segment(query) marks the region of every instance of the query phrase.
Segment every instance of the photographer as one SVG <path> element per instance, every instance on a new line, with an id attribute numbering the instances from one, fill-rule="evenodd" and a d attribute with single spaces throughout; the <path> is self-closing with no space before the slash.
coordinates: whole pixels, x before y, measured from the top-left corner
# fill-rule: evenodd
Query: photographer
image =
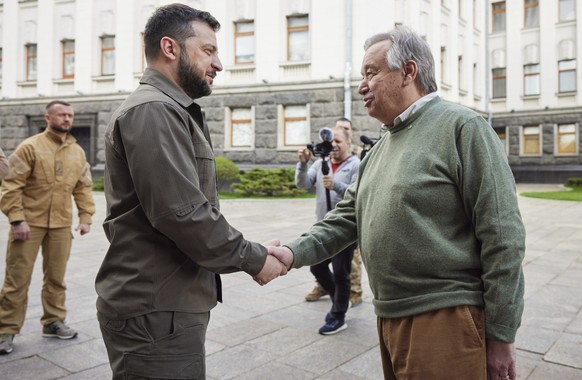
<path id="1" fill-rule="evenodd" d="M 309 189 L 315 187 L 316 195 L 316 216 L 317 220 L 323 219 L 328 210 L 326 194 L 329 190 L 332 210 L 343 197 L 345 192 L 349 185 L 356 181 L 360 162 L 356 156 L 351 154 L 350 147 L 350 140 L 348 132 L 340 126 L 332 128 L 333 134 L 333 139 L 331 143 L 333 148 L 329 154 L 331 172 L 327 175 L 323 175 L 322 168 L 327 162 L 326 152 L 315 150 L 321 157 L 308 168 L 308 164 L 313 154 L 307 147 L 298 151 L 299 162 L 296 167 L 295 182 L 298 187 Z M 345 315 L 349 305 L 350 289 L 350 279 L 351 263 L 355 246 L 353 245 L 331 258 L 311 267 L 311 271 L 324 289 L 328 292 L 333 303 L 331 310 L 325 317 L 326 324 L 320 328 L 319 333 L 325 335 L 334 334 L 347 328 L 345 321 Z M 333 273 L 328 269 L 331 262 L 333 269 Z"/>

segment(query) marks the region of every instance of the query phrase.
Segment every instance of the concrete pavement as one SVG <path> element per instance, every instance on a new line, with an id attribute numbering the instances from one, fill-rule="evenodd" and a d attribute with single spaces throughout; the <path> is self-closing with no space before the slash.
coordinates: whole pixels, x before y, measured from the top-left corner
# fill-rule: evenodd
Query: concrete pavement
<path id="1" fill-rule="evenodd" d="M 334 336 L 322 336 L 317 333 L 330 306 L 329 296 L 312 303 L 304 302 L 304 295 L 313 287 L 313 279 L 307 268 L 302 268 L 263 287 L 257 285 L 245 274 L 240 273 L 223 276 L 225 302 L 213 310 L 207 336 L 207 375 L 209 379 L 381 379 L 382 375 L 375 328 L 376 324 L 366 274 L 363 279 L 364 303 L 347 311 L 348 329 Z M 520 206 L 527 230 L 527 249 L 524 267 L 526 282 L 526 300 L 522 325 L 517 338 L 519 379 L 582 379 L 582 203 L 551 201 L 520 197 Z M 111 374 L 95 314 L 94 278 L 107 248 L 107 241 L 101 227 L 105 205 L 103 195 L 96 192 L 97 210 L 93 232 L 81 238 L 76 233 L 66 278 L 69 289 L 67 295 L 68 323 L 80 332 L 78 338 L 66 341 L 42 338 L 39 319 L 42 313 L 40 294 L 42 279 L 40 257 L 37 262 L 29 294 L 29 306 L 26 320 L 20 335 L 16 336 L 14 353 L 0 357 L 0 379 L 76 379 L 109 379 Z M 227 219 L 250 239 L 260 241 L 276 237 L 286 243 L 306 230 L 314 220 L 314 200 L 230 200 L 222 202 L 222 210 Z M 0 281 L 4 278 L 6 241 L 8 226 L 5 216 L 0 216 Z M 518 185 L 518 191 L 556 188 L 551 185 Z"/>

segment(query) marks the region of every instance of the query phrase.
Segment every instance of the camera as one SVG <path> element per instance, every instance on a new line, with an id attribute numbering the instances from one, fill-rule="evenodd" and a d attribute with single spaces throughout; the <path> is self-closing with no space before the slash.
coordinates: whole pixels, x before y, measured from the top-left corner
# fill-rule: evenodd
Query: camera
<path id="1" fill-rule="evenodd" d="M 319 132 L 319 136 L 322 142 L 318 144 L 307 144 L 307 148 L 311 151 L 313 155 L 318 156 L 323 158 L 329 155 L 333 151 L 333 147 L 332 143 L 333 139 L 333 131 L 329 128 L 322 128 Z"/>

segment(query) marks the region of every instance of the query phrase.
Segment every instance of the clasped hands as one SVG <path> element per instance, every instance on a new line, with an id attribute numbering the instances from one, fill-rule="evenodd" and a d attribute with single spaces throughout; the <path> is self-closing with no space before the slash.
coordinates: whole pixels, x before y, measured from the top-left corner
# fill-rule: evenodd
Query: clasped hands
<path id="1" fill-rule="evenodd" d="M 261 286 L 280 276 L 286 275 L 293 262 L 293 253 L 289 248 L 280 246 L 280 240 L 270 240 L 262 244 L 267 248 L 268 252 L 267 258 L 261 271 L 256 275 L 252 278 Z"/>

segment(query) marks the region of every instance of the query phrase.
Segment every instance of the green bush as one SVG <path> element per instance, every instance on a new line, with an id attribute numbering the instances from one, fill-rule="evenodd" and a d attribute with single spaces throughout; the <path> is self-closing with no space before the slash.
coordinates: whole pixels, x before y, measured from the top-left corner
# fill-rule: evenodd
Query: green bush
<path id="1" fill-rule="evenodd" d="M 215 156 L 217 182 L 219 191 L 220 191 L 225 183 L 239 179 L 240 173 L 238 166 L 232 161 L 225 157 L 221 156 Z"/>
<path id="2" fill-rule="evenodd" d="M 565 185 L 567 187 L 582 187 L 582 177 L 570 177 L 572 178 L 568 178 Z"/>
<path id="3" fill-rule="evenodd" d="M 243 173 L 240 179 L 240 183 L 236 183 L 232 185 L 235 193 L 244 196 L 293 196 L 305 194 L 307 190 L 296 188 L 294 181 L 294 170 L 289 168 L 271 169 L 254 168 Z"/>
<path id="4" fill-rule="evenodd" d="M 103 177 L 99 177 L 101 178 L 93 179 L 93 191 L 104 191 L 104 179 Z"/>

